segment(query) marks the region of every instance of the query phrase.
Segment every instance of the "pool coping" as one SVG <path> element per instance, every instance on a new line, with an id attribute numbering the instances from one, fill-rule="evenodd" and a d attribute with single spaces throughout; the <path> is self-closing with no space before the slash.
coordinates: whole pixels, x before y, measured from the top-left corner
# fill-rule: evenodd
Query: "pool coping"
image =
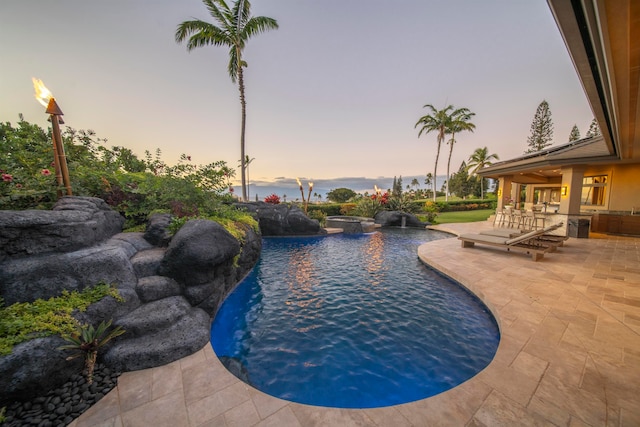
<path id="1" fill-rule="evenodd" d="M 70 425 L 76 427 L 103 425 L 144 426 L 216 426 L 220 425 L 265 426 L 365 425 L 369 426 L 482 425 L 640 425 L 639 383 L 632 379 L 640 376 L 640 238 L 594 235 L 589 239 L 570 239 L 564 247 L 535 263 L 526 255 L 488 248 L 462 248 L 457 238 L 437 240 L 421 245 L 417 253 L 422 261 L 465 286 L 483 301 L 495 316 L 501 331 L 501 341 L 493 361 L 479 374 L 455 388 L 424 400 L 384 408 L 364 409 L 325 408 L 288 402 L 265 394 L 240 381 L 224 368 L 209 345 L 194 354 L 164 366 L 122 374 L 116 388 Z M 449 224 L 433 228 L 455 234 L 492 227 L 489 221 L 467 224 Z"/>

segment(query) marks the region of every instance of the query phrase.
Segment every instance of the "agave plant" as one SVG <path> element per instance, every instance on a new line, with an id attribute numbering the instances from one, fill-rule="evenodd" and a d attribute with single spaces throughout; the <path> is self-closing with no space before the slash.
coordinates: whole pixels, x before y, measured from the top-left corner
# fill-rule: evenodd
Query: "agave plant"
<path id="1" fill-rule="evenodd" d="M 70 344 L 65 345 L 58 348 L 60 350 L 77 350 L 77 352 L 69 356 L 66 360 L 71 360 L 75 358 L 83 356 L 85 359 L 85 367 L 87 371 L 87 381 L 90 385 L 93 380 L 93 374 L 98 354 L 98 350 L 106 344 L 112 339 L 123 334 L 125 330 L 118 326 L 108 331 L 111 326 L 112 322 L 111 319 L 107 322 L 102 321 L 96 329 L 91 325 L 82 324 L 78 326 L 76 332 L 69 336 L 61 337 Z"/>

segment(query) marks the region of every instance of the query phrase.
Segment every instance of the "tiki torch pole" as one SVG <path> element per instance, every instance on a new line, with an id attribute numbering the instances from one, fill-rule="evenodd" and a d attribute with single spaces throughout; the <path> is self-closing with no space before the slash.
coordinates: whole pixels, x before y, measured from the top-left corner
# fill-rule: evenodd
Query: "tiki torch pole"
<path id="1" fill-rule="evenodd" d="M 52 125 L 52 136 L 54 148 L 56 173 L 57 179 L 60 172 L 62 179 L 62 183 L 66 189 L 66 194 L 70 196 L 72 192 L 64 147 L 59 126 L 60 122 L 59 116 L 62 116 L 63 114 L 55 100 L 52 96 L 49 101 L 47 108 L 46 113 L 50 114 L 50 118 Z M 57 184 L 60 184 L 59 179 Z"/>
<path id="2" fill-rule="evenodd" d="M 307 199 L 305 203 L 305 213 L 307 213 L 308 209 L 308 205 L 313 187 L 313 183 L 309 181 L 308 186 L 309 187 Z"/>

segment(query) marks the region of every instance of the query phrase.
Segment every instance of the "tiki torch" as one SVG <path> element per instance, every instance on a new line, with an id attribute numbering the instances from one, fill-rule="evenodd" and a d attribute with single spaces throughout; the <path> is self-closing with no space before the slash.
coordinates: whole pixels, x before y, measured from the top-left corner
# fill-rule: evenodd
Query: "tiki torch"
<path id="1" fill-rule="evenodd" d="M 308 203 L 311 193 L 313 187 L 313 183 L 311 182 L 308 183 L 309 187 L 309 195 L 306 200 L 303 187 L 299 179 L 297 177 L 296 179 L 297 183 L 298 183 L 302 198 L 305 214 L 307 213 Z"/>
<path id="2" fill-rule="evenodd" d="M 57 183 L 59 188 L 65 186 L 67 196 L 72 194 L 71 186 L 64 148 L 59 125 L 64 123 L 61 117 L 63 114 L 51 92 L 46 87 L 41 80 L 33 78 L 36 99 L 46 108 L 46 113 L 50 115 L 49 119 L 52 124 L 52 140 L 54 152 L 54 163 Z M 58 198 L 63 194 L 58 189 Z"/>
<path id="3" fill-rule="evenodd" d="M 305 213 L 307 213 L 308 204 L 310 200 L 311 193 L 313 188 L 313 182 L 308 182 L 308 193 L 307 200 L 305 206 Z"/>

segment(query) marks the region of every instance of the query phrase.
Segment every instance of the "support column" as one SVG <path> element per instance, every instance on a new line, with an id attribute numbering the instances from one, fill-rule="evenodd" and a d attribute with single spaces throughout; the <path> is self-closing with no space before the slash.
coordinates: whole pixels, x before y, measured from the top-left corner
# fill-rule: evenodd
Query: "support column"
<path id="1" fill-rule="evenodd" d="M 507 203 L 505 202 L 511 198 L 512 188 L 512 176 L 501 176 L 498 180 L 498 189 L 497 208 L 500 212 Z"/>
<path id="2" fill-rule="evenodd" d="M 566 217 L 566 235 L 578 238 L 589 238 L 590 215 L 581 215 L 580 211 L 583 179 L 585 167 L 567 167 L 561 169 L 562 177 L 562 182 L 560 192 L 560 206 L 558 211 L 559 215 Z"/>

